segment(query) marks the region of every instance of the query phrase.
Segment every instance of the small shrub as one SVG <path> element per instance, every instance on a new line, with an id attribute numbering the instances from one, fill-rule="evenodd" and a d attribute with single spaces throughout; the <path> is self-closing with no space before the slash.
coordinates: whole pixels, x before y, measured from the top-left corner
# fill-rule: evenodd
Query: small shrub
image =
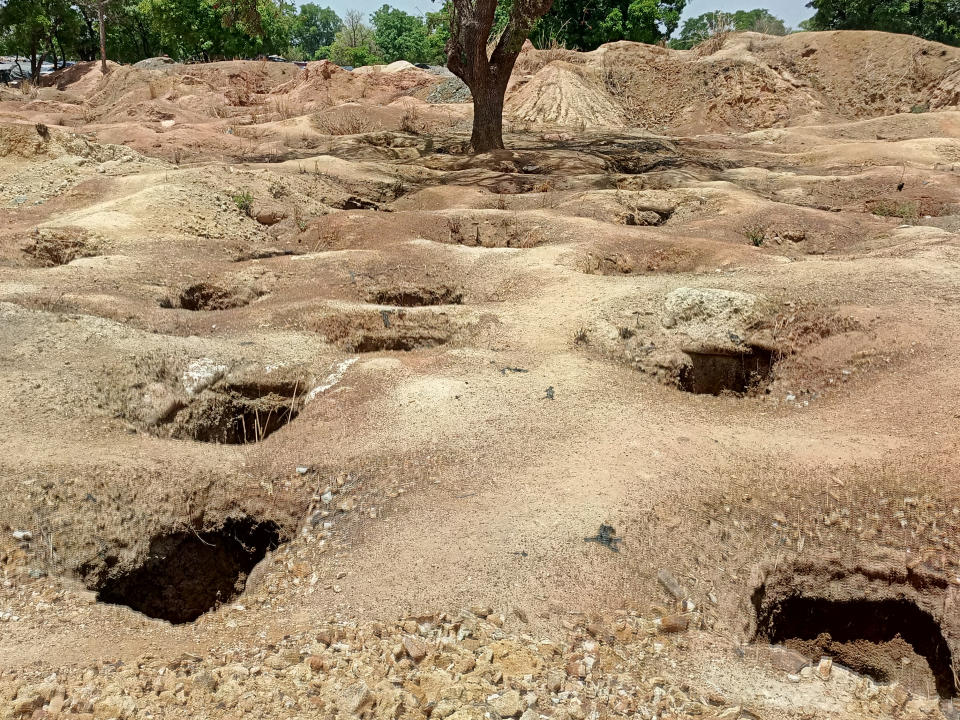
<path id="1" fill-rule="evenodd" d="M 302 232 L 306 230 L 308 226 L 308 222 L 303 216 L 299 204 L 294 204 L 293 211 L 294 222 L 299 231 Z"/>
<path id="2" fill-rule="evenodd" d="M 900 202 L 883 199 L 869 205 L 869 209 L 873 214 L 885 217 L 895 217 L 903 219 L 913 219 L 918 218 L 920 214 L 918 204 L 910 201 Z"/>
<path id="3" fill-rule="evenodd" d="M 343 112 L 334 112 L 314 115 L 311 122 L 322 134 L 340 136 L 361 134 L 371 132 L 379 128 L 379 124 L 369 117 L 368 112 L 357 110 Z"/>
<path id="4" fill-rule="evenodd" d="M 462 242 L 462 226 L 459 218 L 449 218 L 448 221 L 449 241 L 458 243 Z"/>
<path id="5" fill-rule="evenodd" d="M 587 344 L 589 341 L 588 334 L 585 328 L 581 327 L 576 332 L 574 336 L 574 344 L 577 345 Z"/>
<path id="6" fill-rule="evenodd" d="M 281 120 L 286 120 L 297 116 L 300 114 L 299 109 L 292 104 L 288 98 L 281 96 L 279 96 L 274 99 L 274 111 Z"/>
<path id="7" fill-rule="evenodd" d="M 743 233 L 753 246 L 758 247 L 762 246 L 766 239 L 766 227 L 760 224 L 752 224 L 744 227 L 743 229 Z"/>
<path id="8" fill-rule="evenodd" d="M 249 217 L 252 213 L 253 199 L 252 193 L 248 190 L 244 190 L 234 194 L 232 198 L 238 209 Z"/>
<path id="9" fill-rule="evenodd" d="M 287 188 L 280 180 L 273 180 L 270 184 L 268 190 L 271 196 L 275 199 L 279 199 L 287 194 Z"/>
<path id="10" fill-rule="evenodd" d="M 723 48 L 729 36 L 734 29 L 733 21 L 731 16 L 725 13 L 718 11 L 708 21 L 710 35 L 696 46 L 697 53 L 702 57 L 712 55 Z"/>
<path id="11" fill-rule="evenodd" d="M 550 63 L 557 61 L 563 61 L 576 64 L 581 64 L 585 62 L 581 54 L 567 48 L 553 36 L 544 47 L 534 52 L 522 52 L 516 64 L 516 73 L 533 75 Z"/>
<path id="12" fill-rule="evenodd" d="M 402 131 L 418 135 L 426 129 L 426 125 L 420 117 L 419 110 L 415 107 L 410 107 L 405 111 L 401 117 L 399 126 Z"/>
<path id="13" fill-rule="evenodd" d="M 918 104 L 913 106 L 912 105 L 910 112 L 914 114 L 921 114 L 929 112 L 929 104 Z"/>
<path id="14" fill-rule="evenodd" d="M 35 124 L 35 128 L 39 136 L 45 141 L 49 140 L 50 136 L 49 130 L 48 126 L 41 122 Z"/>
<path id="15" fill-rule="evenodd" d="M 155 100 L 162 96 L 166 90 L 165 83 L 160 79 L 150 81 L 148 86 L 150 99 Z"/>

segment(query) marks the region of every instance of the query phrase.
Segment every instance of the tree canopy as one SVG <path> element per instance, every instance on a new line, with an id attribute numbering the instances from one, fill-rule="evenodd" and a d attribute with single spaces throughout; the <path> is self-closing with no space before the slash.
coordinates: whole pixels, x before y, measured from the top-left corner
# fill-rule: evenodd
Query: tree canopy
<path id="1" fill-rule="evenodd" d="M 299 7 L 280 0 L 106 0 L 105 19 L 107 55 L 113 61 L 129 62 L 164 54 L 178 60 L 204 60 L 277 54 L 304 60 L 328 58 L 339 64 L 356 66 L 404 59 L 414 62 L 438 64 L 445 62 L 445 45 L 449 36 L 449 11 L 445 8 L 420 17 L 385 5 L 368 17 L 352 9 L 341 18 L 331 8 L 308 2 Z M 36 58 L 36 62 L 93 59 L 99 54 L 98 0 L 0 0 L 0 52 Z"/>
<path id="2" fill-rule="evenodd" d="M 807 4 L 817 12 L 805 25 L 804 29 L 817 30 L 876 30 L 897 33 L 910 34 L 951 45 L 960 46 L 960 0 L 813 0 Z"/>
<path id="3" fill-rule="evenodd" d="M 533 32 L 539 44 L 544 45 L 554 41 L 571 49 L 592 50 L 604 43 L 622 40 L 655 43 L 668 40 L 676 29 L 687 0 L 599 0 L 589 3 L 584 3 L 577 0 L 555 0 L 553 8 L 539 23 Z"/>
<path id="4" fill-rule="evenodd" d="M 343 23 L 339 16 L 329 7 L 322 7 L 313 3 L 307 3 L 300 6 L 300 12 L 294 19 L 292 24 L 290 42 L 291 47 L 296 48 L 304 59 L 313 59 L 321 47 L 332 45 L 336 35 L 343 27 Z"/>
<path id="5" fill-rule="evenodd" d="M 688 49 L 708 38 L 719 30 L 726 29 L 739 32 L 748 31 L 760 32 L 772 35 L 785 35 L 788 31 L 783 20 L 775 16 L 767 9 L 760 8 L 751 10 L 739 10 L 733 13 L 726 13 L 718 10 L 687 19 L 684 23 L 677 37 L 671 41 L 670 46 L 679 49 Z"/>

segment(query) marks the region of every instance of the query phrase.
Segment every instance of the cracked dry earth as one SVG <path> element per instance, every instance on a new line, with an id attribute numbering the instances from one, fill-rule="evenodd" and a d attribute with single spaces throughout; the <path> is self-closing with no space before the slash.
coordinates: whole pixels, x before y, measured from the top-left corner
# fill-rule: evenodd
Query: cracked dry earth
<path id="1" fill-rule="evenodd" d="M 346 137 L 317 136 L 311 150 L 271 163 L 207 159 L 180 165 L 61 127 L 40 138 L 27 105 L 1 126 L 3 181 L 65 171 L 68 182 L 0 211 L 0 492 L 0 718 L 557 718 L 953 718 L 960 647 L 957 469 L 960 323 L 960 112 L 950 110 L 744 132 L 667 136 L 628 130 L 567 133 L 518 128 L 506 140 L 512 150 L 476 158 L 456 152 L 466 136 L 456 128 L 432 137 L 389 131 Z M 620 543 L 583 542 L 606 523 Z"/>

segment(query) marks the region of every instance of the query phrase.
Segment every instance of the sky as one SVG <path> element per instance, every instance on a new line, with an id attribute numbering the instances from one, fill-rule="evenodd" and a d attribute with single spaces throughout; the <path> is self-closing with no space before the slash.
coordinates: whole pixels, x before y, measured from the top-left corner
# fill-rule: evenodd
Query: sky
<path id="1" fill-rule="evenodd" d="M 784 20 L 788 27 L 796 28 L 801 21 L 812 16 L 813 11 L 806 7 L 806 0 L 689 0 L 682 19 L 717 10 L 734 11 L 742 9 L 747 10 L 763 7 Z M 356 8 L 368 15 L 386 3 L 411 13 L 421 15 L 425 12 L 435 10 L 442 4 L 442 0 L 368 0 L 357 0 L 350 2 L 343 0 L 311 0 L 322 6 L 330 5 L 341 17 L 347 9 Z"/>

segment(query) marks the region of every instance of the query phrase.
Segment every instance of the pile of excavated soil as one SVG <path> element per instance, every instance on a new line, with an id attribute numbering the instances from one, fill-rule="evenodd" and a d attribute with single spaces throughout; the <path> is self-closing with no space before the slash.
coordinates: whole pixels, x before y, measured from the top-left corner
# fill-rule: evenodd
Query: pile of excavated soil
<path id="1" fill-rule="evenodd" d="M 623 113 L 612 98 L 602 90 L 597 78 L 587 79 L 582 69 L 574 65 L 558 61 L 549 64 L 513 93 L 505 110 L 517 121 L 545 126 L 557 125 L 579 128 L 607 128 L 622 127 L 624 123 Z"/>
<path id="2" fill-rule="evenodd" d="M 634 128 L 673 133 L 743 131 L 946 109 L 957 105 L 960 50 L 908 36 L 850 33 L 800 33 L 780 38 L 747 32 L 730 36 L 721 47 L 681 51 L 629 42 L 610 43 L 590 53 L 526 48 L 517 63 L 507 96 L 507 116 L 521 126 Z M 302 70 L 292 64 L 232 61 L 197 65 L 156 64 L 115 67 L 104 78 L 97 63 L 82 63 L 57 74 L 51 82 L 72 102 L 55 107 L 53 98 L 44 96 L 32 109 L 49 122 L 114 128 L 138 120 L 154 133 L 185 132 L 195 146 L 211 145 L 210 131 L 229 134 L 232 126 L 284 121 L 355 102 L 372 112 L 408 95 L 436 104 L 468 102 L 470 93 L 460 81 L 417 68 L 405 62 L 347 71 L 327 61 L 311 62 Z M 377 119 L 383 128 L 401 128 L 402 109 Z M 129 132 L 125 141 L 145 146 L 148 138 L 136 139 Z M 235 144 L 230 138 L 220 138 L 226 148 Z"/>

